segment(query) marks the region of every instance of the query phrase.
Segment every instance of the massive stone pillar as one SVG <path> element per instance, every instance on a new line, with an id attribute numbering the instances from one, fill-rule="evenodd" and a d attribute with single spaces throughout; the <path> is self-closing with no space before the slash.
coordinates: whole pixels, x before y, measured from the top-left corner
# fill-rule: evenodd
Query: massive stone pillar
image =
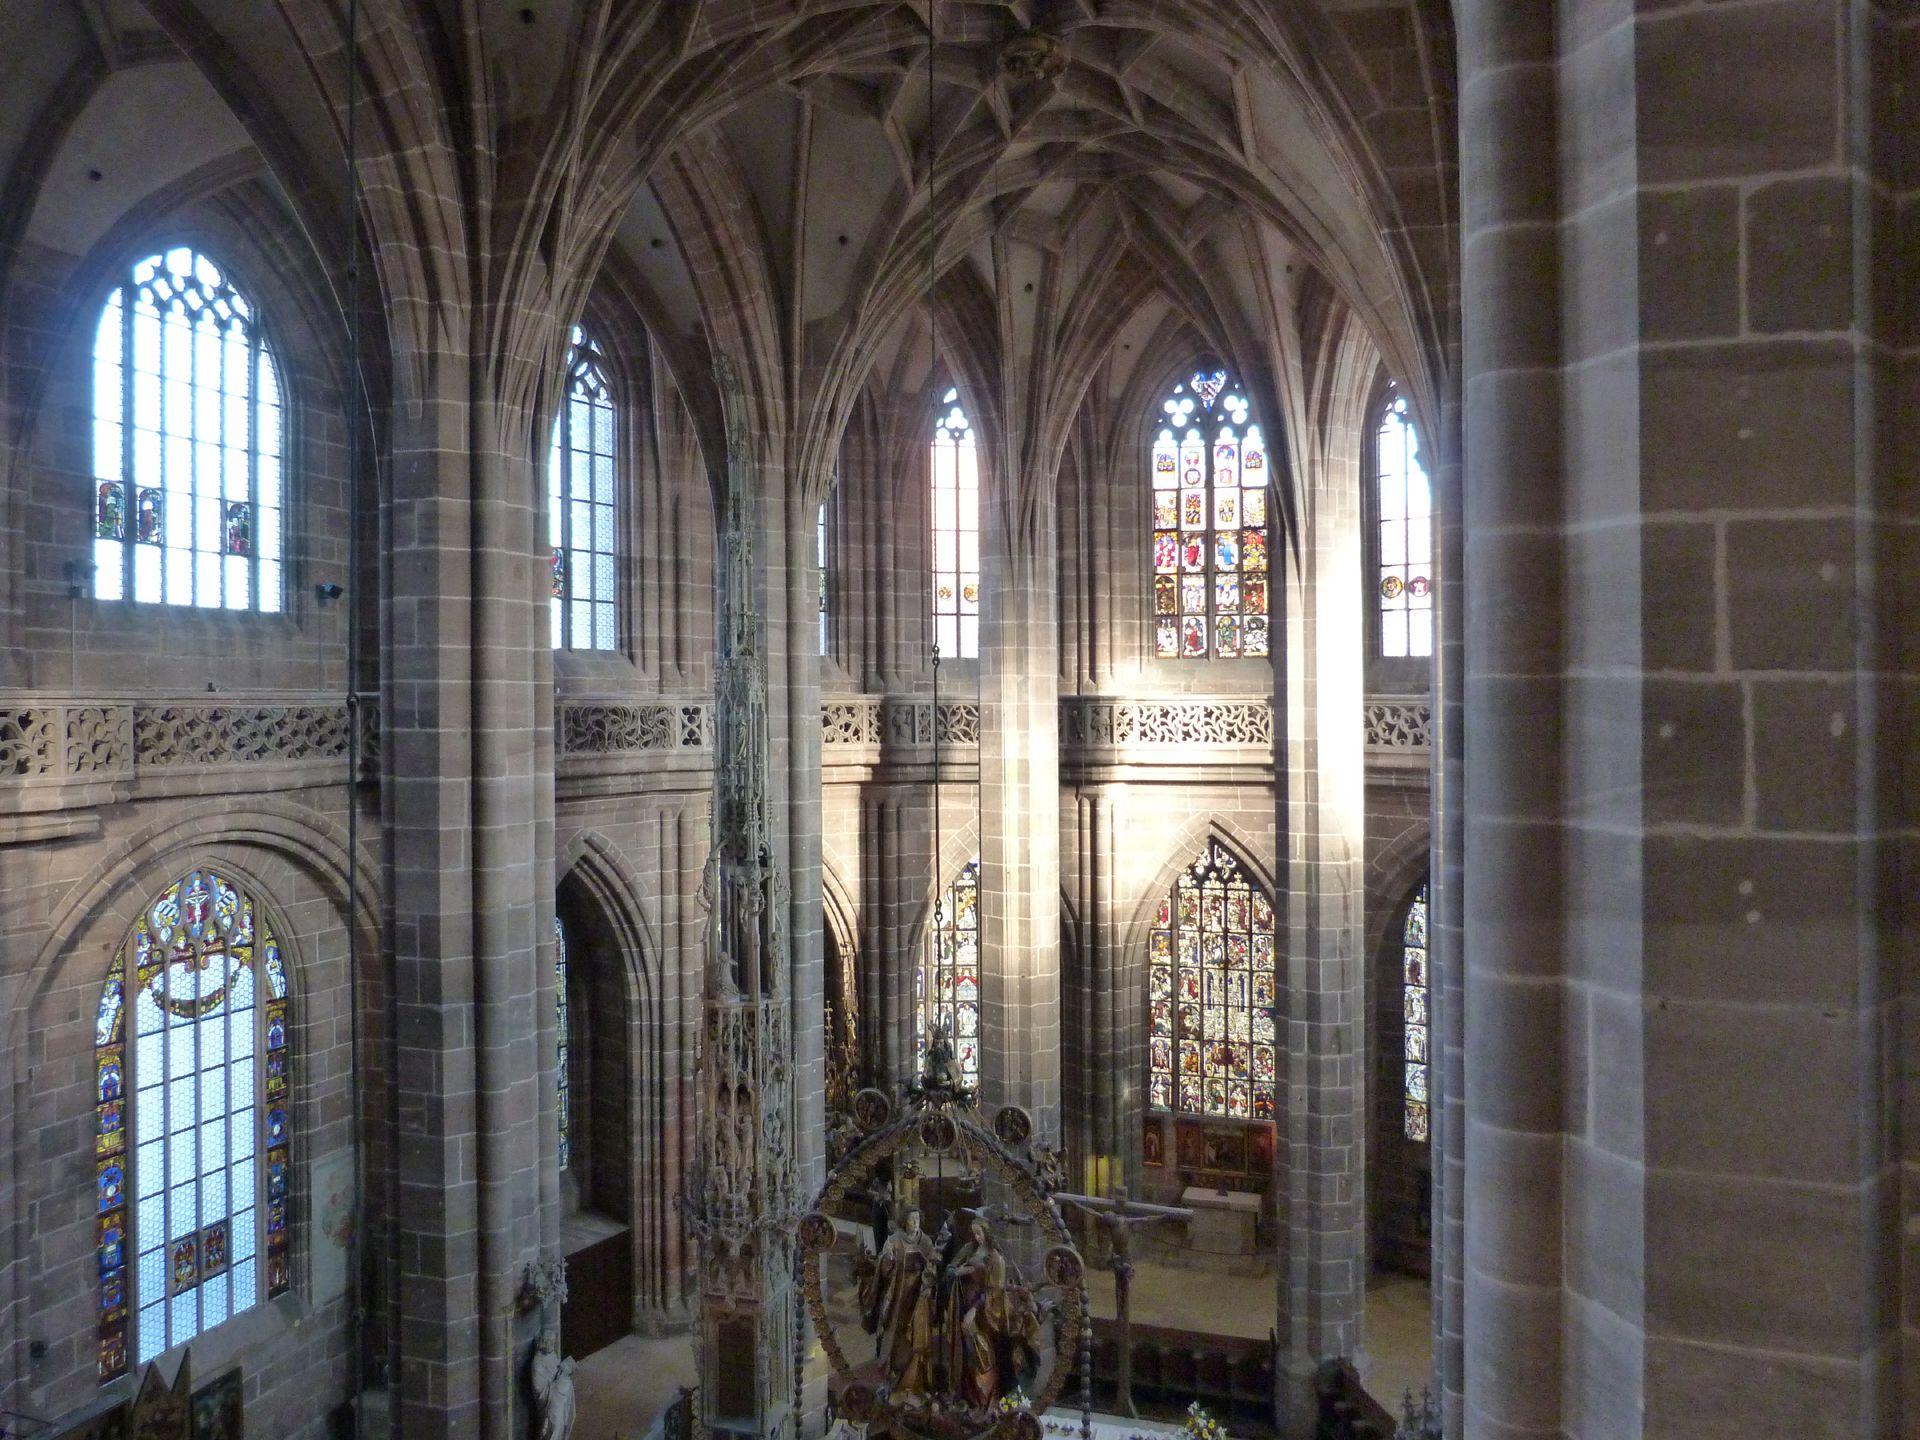
<path id="1" fill-rule="evenodd" d="M 513 1411 L 514 1302 L 525 1267 L 540 1251 L 542 1209 L 541 1081 L 551 1062 L 551 1035 L 527 1025 L 541 987 L 542 938 L 552 923 L 551 864 L 536 853 L 542 833 L 551 841 L 551 687 L 543 606 L 536 587 L 540 551 L 527 417 L 466 391 L 466 357 L 442 353 L 431 368 L 441 392 L 396 406 L 392 483 L 386 526 L 393 557 L 383 633 L 383 797 L 387 806 L 395 990 L 401 1427 L 408 1436 L 506 1435 Z"/>
<path id="2" fill-rule="evenodd" d="M 1651 8 L 1610 0 L 1526 7 L 1469 0 L 1461 15 L 1465 284 L 1465 1117 L 1463 1433 L 1471 1437 L 1676 1435 L 1710 1425 L 1723 1434 L 1893 1434 L 1900 1387 L 1894 1335 L 1901 1249 L 1894 1146 L 1900 887 L 1887 884 L 1903 810 L 1900 574 L 1911 505 L 1885 382 L 1893 264 L 1883 197 L 1892 175 L 1894 39 L 1878 6 L 1847 0 Z"/>
<path id="3" fill-rule="evenodd" d="M 1559 334 L 1557 248 L 1555 7 L 1475 4 L 1461 7 L 1462 149 L 1474 174 L 1465 184 L 1463 280 L 1465 444 L 1462 669 L 1444 669 L 1458 702 L 1465 767 L 1460 854 L 1444 852 L 1449 867 L 1459 861 L 1464 942 L 1457 1007 L 1444 1013 L 1463 1038 L 1460 1091 L 1448 1092 L 1443 1141 L 1464 1164 L 1463 1228 L 1464 1434 L 1475 1436 L 1549 1436 L 1560 1426 L 1565 956 L 1562 681 L 1560 574 L 1565 565 L 1558 436 Z"/>
<path id="4" fill-rule="evenodd" d="M 987 1105 L 1020 1104 L 1032 1111 L 1039 1135 L 1052 1144 L 1058 1134 L 1060 1102 L 1060 906 L 1057 566 L 1052 486 L 1025 480 L 1017 488 L 1038 492 L 1014 503 L 1015 480 L 1001 474 L 990 479 L 983 503 L 983 607 L 981 655 L 980 807 L 982 832 L 983 1100 Z"/>
<path id="5" fill-rule="evenodd" d="M 1313 1431 L 1312 1371 L 1329 1356 L 1363 1360 L 1365 1075 L 1364 936 L 1365 787 L 1364 658 L 1358 434 L 1374 352 L 1355 338 L 1327 378 L 1311 431 L 1291 436 L 1297 529 L 1276 551 L 1284 612 L 1278 616 L 1276 746 L 1278 829 L 1287 846 L 1279 907 L 1284 927 L 1278 1010 L 1283 1043 L 1276 1126 L 1276 1220 L 1283 1263 L 1278 1309 L 1284 1434 L 1305 1435 Z"/>

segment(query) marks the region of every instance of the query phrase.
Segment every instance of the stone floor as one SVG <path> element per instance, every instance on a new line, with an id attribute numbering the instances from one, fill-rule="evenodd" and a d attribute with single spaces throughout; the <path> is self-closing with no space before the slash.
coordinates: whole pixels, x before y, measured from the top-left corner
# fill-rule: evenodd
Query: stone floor
<path id="1" fill-rule="evenodd" d="M 640 1440 L 654 1420 L 677 1395 L 680 1387 L 693 1385 L 697 1371 L 691 1335 L 649 1338 L 631 1334 L 580 1362 L 576 1372 L 577 1419 L 571 1440 Z"/>
<path id="2" fill-rule="evenodd" d="M 579 1412 L 573 1440 L 638 1440 L 684 1385 L 692 1385 L 696 1371 L 690 1336 L 649 1339 L 632 1335 L 582 1361 L 576 1377 Z M 1134 1316 L 1139 1322 L 1230 1335 L 1264 1338 L 1275 1321 L 1274 1281 L 1212 1274 L 1198 1285 L 1193 1271 L 1140 1262 L 1134 1281 Z M 1403 1390 L 1421 1391 L 1430 1369 L 1429 1290 L 1423 1279 L 1377 1273 L 1370 1282 L 1367 1300 L 1367 1333 L 1371 1364 L 1365 1381 L 1369 1392 L 1397 1417 Z M 1112 1317 L 1112 1276 L 1095 1273 L 1091 1296 L 1095 1315 Z"/>

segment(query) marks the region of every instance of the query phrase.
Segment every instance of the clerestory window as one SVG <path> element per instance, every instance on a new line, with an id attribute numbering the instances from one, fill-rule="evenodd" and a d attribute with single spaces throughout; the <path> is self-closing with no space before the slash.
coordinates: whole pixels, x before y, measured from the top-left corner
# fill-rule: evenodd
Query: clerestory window
<path id="1" fill-rule="evenodd" d="M 619 534 L 617 418 L 606 364 L 601 350 L 580 326 L 571 330 L 567 362 L 567 395 L 552 435 L 548 468 L 549 534 L 551 550 L 551 645 L 557 649 L 615 650 L 619 644 L 618 564 Z"/>
<path id="2" fill-rule="evenodd" d="M 94 348 L 94 550 L 96 598 L 222 610 L 278 612 L 284 605 L 285 426 L 280 378 L 254 305 L 212 259 L 188 247 L 177 247 L 135 262 L 108 296 L 98 323 Z"/>
<path id="3" fill-rule="evenodd" d="M 1157 656 L 1193 659 L 1267 656 L 1270 652 L 1269 507 L 1267 450 L 1259 425 L 1251 423 L 1249 402 L 1226 370 L 1199 371 L 1175 385 L 1161 404 L 1163 422 L 1151 446 L 1153 607 Z"/>
<path id="4" fill-rule="evenodd" d="M 935 642 L 943 658 L 975 658 L 978 654 L 980 595 L 979 518 L 980 493 L 978 455 L 974 430 L 959 400 L 958 389 L 948 389 L 935 420 L 932 444 L 933 617 Z"/>

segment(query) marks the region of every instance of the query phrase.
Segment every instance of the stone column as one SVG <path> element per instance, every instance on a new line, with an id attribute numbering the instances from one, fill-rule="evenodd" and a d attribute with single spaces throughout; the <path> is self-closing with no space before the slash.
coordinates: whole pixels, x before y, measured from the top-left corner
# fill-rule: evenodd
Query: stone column
<path id="1" fill-rule="evenodd" d="M 401 1256 L 400 1421 L 409 1436 L 505 1435 L 514 1404 L 512 1326 L 519 1275 L 539 1248 L 541 1228 L 540 1064 L 552 1038 L 528 1023 L 539 987 L 540 926 L 552 922 L 551 868 L 535 856 L 543 793 L 550 818 L 551 750 L 539 733 L 552 723 L 544 612 L 538 597 L 537 494 L 530 457 L 506 437 L 531 433 L 531 421 L 464 393 L 465 357 L 441 354 L 433 370 L 442 393 L 394 406 L 393 488 L 386 528 L 393 551 L 385 623 L 382 750 L 390 848 Z"/>
<path id="2" fill-rule="evenodd" d="M 1561 765 L 1561 600 L 1556 579 L 1565 563 L 1559 486 L 1556 131 L 1555 7 L 1473 3 L 1461 6 L 1462 150 L 1473 173 L 1463 197 L 1465 475 L 1461 669 L 1442 663 L 1464 748 L 1461 835 L 1464 854 L 1444 852 L 1449 867 L 1463 860 L 1460 988 L 1442 996 L 1447 1022 L 1465 1041 L 1450 1072 L 1464 1083 L 1448 1093 L 1444 1142 L 1464 1162 L 1463 1229 L 1464 1434 L 1471 1436 L 1550 1436 L 1560 1424 L 1564 948 Z"/>
<path id="3" fill-rule="evenodd" d="M 1059 956 L 1059 809 L 1057 567 L 1052 486 L 1029 482 L 1038 493 L 1017 523 L 1011 517 L 1011 477 L 990 476 L 982 505 L 983 595 L 981 662 L 982 979 L 983 1104 L 1021 1104 L 1033 1112 L 1037 1133 L 1050 1143 L 1058 1136 L 1060 1099 Z"/>
<path id="4" fill-rule="evenodd" d="M 1479 0 L 1461 6 L 1465 295 L 1466 1120 L 1464 1434 L 1476 1436 L 1662 1436 L 1689 1432 L 1884 1435 L 1894 1433 L 1900 1235 L 1890 1110 L 1899 979 L 1891 933 L 1907 900 L 1886 878 L 1903 807 L 1900 586 L 1911 499 L 1894 484 L 1893 404 L 1884 387 L 1892 234 L 1875 222 L 1890 169 L 1892 30 L 1861 0 L 1788 0 L 1647 10 L 1622 0 L 1562 0 L 1555 15 Z"/>
<path id="5" fill-rule="evenodd" d="M 1322 1359 L 1347 1356 L 1363 1364 L 1365 1067 L 1364 944 L 1364 636 L 1357 597 L 1362 593 L 1357 431 L 1362 396 L 1338 396 L 1320 434 L 1293 437 L 1301 538 L 1285 540 L 1276 553 L 1284 610 L 1277 614 L 1276 774 L 1279 833 L 1287 837 L 1279 907 L 1283 925 L 1278 1015 L 1282 1045 L 1275 1164 L 1276 1221 L 1284 1265 L 1279 1302 L 1283 1434 L 1312 1433 L 1311 1373 Z"/>

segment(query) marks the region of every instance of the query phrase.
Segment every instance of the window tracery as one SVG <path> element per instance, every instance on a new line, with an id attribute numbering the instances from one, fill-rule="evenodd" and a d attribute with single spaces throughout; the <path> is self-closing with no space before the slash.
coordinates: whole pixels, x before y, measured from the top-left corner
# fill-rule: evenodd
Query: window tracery
<path id="1" fill-rule="evenodd" d="M 1191 659 L 1265 656 L 1270 653 L 1270 578 L 1268 471 L 1266 445 L 1243 392 L 1225 370 L 1199 371 L 1174 386 L 1161 405 L 1164 420 L 1151 449 L 1153 521 L 1152 565 L 1156 655 Z"/>
<path id="2" fill-rule="evenodd" d="M 1391 383 L 1375 439 L 1378 501 L 1378 600 L 1380 654 L 1385 658 L 1431 657 L 1432 648 L 1431 494 L 1429 480 L 1405 396 Z"/>
<path id="3" fill-rule="evenodd" d="M 980 977 L 979 860 L 977 856 L 968 861 L 937 903 L 926 951 L 916 971 L 916 1075 L 922 1070 L 929 1030 L 935 1021 L 944 1022 L 952 1041 L 956 1061 L 966 1087 L 977 1088 L 979 1081 Z"/>
<path id="4" fill-rule="evenodd" d="M 1223 845 L 1213 841 L 1179 877 L 1159 910 L 1149 938 L 1149 1107 L 1198 1115 L 1273 1120 L 1277 1069 L 1276 1026 L 1275 914 L 1270 898 Z"/>
<path id="5" fill-rule="evenodd" d="M 1409 904 L 1402 933 L 1404 1035 L 1405 1039 L 1404 1126 L 1407 1139 L 1424 1142 L 1429 1138 L 1430 1109 L 1429 1094 L 1429 1056 L 1428 884 L 1423 882 Z"/>
<path id="6" fill-rule="evenodd" d="M 102 1383 L 289 1289 L 290 1023 L 285 961 L 264 915 L 246 890 L 215 869 L 193 869 L 140 913 L 105 982 L 96 1016 L 96 1208 L 99 1230 L 98 1376 Z"/>
<path id="7" fill-rule="evenodd" d="M 285 494 L 283 405 L 277 366 L 264 338 L 255 306 L 210 258 L 188 247 L 176 247 L 134 263 L 106 300 L 97 327 L 93 353 L 94 561 L 96 598 L 243 611 L 279 612 L 284 600 L 283 549 Z"/>
<path id="8" fill-rule="evenodd" d="M 943 658 L 975 658 L 978 654 L 980 590 L 979 530 L 979 468 L 975 433 L 954 388 L 944 394 L 941 413 L 936 417 L 932 447 L 933 577 L 934 640 Z"/>
<path id="9" fill-rule="evenodd" d="M 556 649 L 614 650 L 618 645 L 618 485 L 616 418 L 605 359 L 596 342 L 578 325 L 570 330 L 566 398 L 552 435 L 548 472 L 551 561 L 551 644 Z"/>

